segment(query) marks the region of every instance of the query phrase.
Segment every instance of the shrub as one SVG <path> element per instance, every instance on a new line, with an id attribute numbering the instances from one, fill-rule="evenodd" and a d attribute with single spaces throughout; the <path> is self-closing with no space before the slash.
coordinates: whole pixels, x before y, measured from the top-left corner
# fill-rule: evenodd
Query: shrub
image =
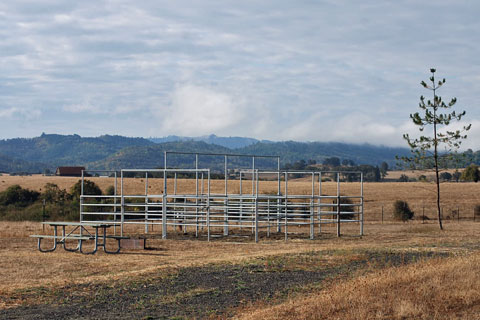
<path id="1" fill-rule="evenodd" d="M 69 200 L 70 196 L 69 195 L 65 189 L 61 189 L 55 184 L 51 183 L 47 183 L 44 187 L 44 190 L 42 194 L 42 197 L 46 202 L 51 203 L 55 203 L 59 202 L 62 203 L 68 200 Z"/>
<path id="2" fill-rule="evenodd" d="M 0 204 L 5 206 L 12 205 L 21 207 L 25 207 L 35 202 L 38 198 L 40 194 L 39 192 L 27 189 L 24 189 L 18 185 L 12 185 L 4 191 L 0 193 Z"/>
<path id="3" fill-rule="evenodd" d="M 112 185 L 111 185 L 107 187 L 105 191 L 105 195 L 114 195 L 115 193 L 115 187 Z"/>
<path id="4" fill-rule="evenodd" d="M 402 174 L 398 180 L 398 182 L 408 182 L 409 180 L 408 176 L 404 174 Z"/>
<path id="5" fill-rule="evenodd" d="M 426 182 L 427 181 L 427 177 L 425 175 L 421 175 L 418 177 L 418 181 Z"/>
<path id="6" fill-rule="evenodd" d="M 393 205 L 394 209 L 393 212 L 393 216 L 395 220 L 407 221 L 408 220 L 413 219 L 414 213 L 409 207 L 408 203 L 406 201 L 400 200 L 396 200 Z"/>
<path id="7" fill-rule="evenodd" d="M 439 178 L 446 181 L 450 181 L 453 177 L 452 174 L 451 174 L 448 172 L 442 172 L 439 177 L 441 177 Z"/>
<path id="8" fill-rule="evenodd" d="M 462 172 L 461 176 L 461 180 L 466 181 L 471 181 L 478 182 L 480 179 L 480 173 L 477 165 L 473 164 L 471 164 Z"/>
<path id="9" fill-rule="evenodd" d="M 84 185 L 83 194 L 86 195 L 102 195 L 102 192 L 100 188 L 93 182 L 89 180 L 84 180 Z M 73 186 L 72 187 L 70 192 L 72 196 L 76 198 L 80 198 L 82 181 L 80 180 Z"/>
<path id="10" fill-rule="evenodd" d="M 341 215 L 341 219 L 351 220 L 354 219 L 355 215 L 354 206 L 341 206 L 341 210 L 342 214 Z M 353 202 L 351 199 L 347 198 L 341 198 L 340 200 L 340 204 L 353 204 Z M 332 207 L 332 211 L 336 212 L 337 210 L 337 208 L 336 207 Z M 347 213 L 344 212 L 351 212 L 351 214 Z M 336 202 L 337 201 L 333 202 L 336 203 Z"/>
<path id="11" fill-rule="evenodd" d="M 480 216 L 480 205 L 476 204 L 478 205 L 475 205 L 474 210 L 474 215 L 476 216 Z"/>

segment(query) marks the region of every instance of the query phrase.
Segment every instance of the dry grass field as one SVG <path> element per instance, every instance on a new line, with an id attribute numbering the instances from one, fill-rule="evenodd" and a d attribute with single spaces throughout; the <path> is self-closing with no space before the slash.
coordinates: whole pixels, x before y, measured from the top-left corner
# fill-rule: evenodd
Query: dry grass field
<path id="1" fill-rule="evenodd" d="M 435 221 L 399 223 L 391 221 L 380 222 L 382 204 L 386 213 L 395 199 L 408 200 L 417 214 L 421 207 L 431 208 L 434 200 L 433 185 L 426 183 L 365 183 L 365 237 L 355 237 L 358 225 L 345 226 L 346 237 L 336 238 L 332 229 L 316 240 L 292 239 L 286 242 L 279 238 L 263 239 L 256 245 L 251 238 L 237 238 L 207 242 L 203 236 L 198 240 L 174 238 L 163 240 L 154 237 L 147 241 L 148 250 L 124 250 L 119 255 L 108 255 L 102 252 L 92 255 L 67 252 L 61 249 L 51 253 L 41 253 L 36 250 L 36 241 L 27 235 L 43 233 L 41 223 L 0 221 L 0 318 L 11 319 L 83 318 L 128 319 L 170 318 L 309 319 L 480 319 L 480 222 L 469 220 L 445 220 L 445 231 L 439 231 Z M 473 183 L 444 183 L 442 187 L 446 208 L 459 206 L 465 214 L 480 202 L 477 185 Z M 68 190 L 79 179 L 52 177 L 18 177 L 0 176 L 1 190 L 14 183 L 39 191 L 48 181 Z M 290 186 L 300 193 L 310 193 L 311 184 L 306 181 L 289 181 Z M 103 189 L 114 183 L 110 178 L 91 178 Z M 344 183 L 342 193 L 358 192 L 358 185 Z M 129 186 L 142 191 L 143 179 L 131 179 Z M 261 190 L 276 190 L 275 182 L 262 182 Z M 214 181 L 213 192 L 223 192 L 223 181 Z M 161 190 L 161 183 L 150 180 L 152 192 Z M 325 183 L 323 193 L 334 192 L 335 184 Z M 178 190 L 190 188 L 187 181 L 179 180 Z M 233 191 L 237 186 L 233 180 L 229 186 Z"/>
<path id="2" fill-rule="evenodd" d="M 434 183 L 424 182 L 369 182 L 364 184 L 365 208 L 365 218 L 368 222 L 381 220 L 382 207 L 384 208 L 384 220 L 390 220 L 392 216 L 393 204 L 394 200 L 407 200 L 418 219 L 424 214 L 432 219 L 436 217 L 435 206 L 436 196 Z M 446 219 L 452 216 L 452 211 L 460 210 L 460 217 L 466 219 L 472 219 L 474 206 L 480 203 L 480 186 L 476 183 L 460 183 L 450 182 L 441 184 L 441 190 L 443 213 Z M 0 191 L 5 190 L 9 185 L 18 184 L 25 188 L 41 191 L 46 183 L 55 183 L 62 189 L 68 190 L 80 179 L 73 177 L 62 177 L 37 175 L 31 176 L 14 176 L 2 175 L 0 179 Z M 289 191 L 298 194 L 311 194 L 311 181 L 304 179 L 288 180 Z M 125 193 L 134 193 L 143 194 L 145 190 L 145 178 L 130 178 L 125 180 Z M 195 180 L 179 179 L 177 183 L 177 193 L 195 193 Z M 347 195 L 360 195 L 360 183 L 341 183 L 341 193 Z M 277 189 L 277 181 L 261 181 L 259 187 L 259 193 L 275 193 Z M 103 190 L 115 184 L 114 178 L 98 177 L 88 177 Z M 157 179 L 149 178 L 149 194 L 158 194 L 162 192 L 163 186 L 163 179 Z M 322 185 L 322 194 L 329 195 L 336 195 L 336 183 L 325 181 Z M 224 193 L 224 180 L 212 180 L 211 193 Z M 239 181 L 229 181 L 228 190 L 232 193 L 239 193 Z M 245 194 L 251 193 L 252 186 L 250 181 L 244 181 L 241 188 Z M 169 193 L 174 191 L 174 180 L 169 178 L 167 187 Z M 282 181 L 281 186 L 282 193 L 285 187 Z M 204 190 L 207 190 L 206 182 L 204 182 Z M 118 179 L 118 190 L 121 185 Z M 318 186 L 314 191 L 318 194 Z"/>

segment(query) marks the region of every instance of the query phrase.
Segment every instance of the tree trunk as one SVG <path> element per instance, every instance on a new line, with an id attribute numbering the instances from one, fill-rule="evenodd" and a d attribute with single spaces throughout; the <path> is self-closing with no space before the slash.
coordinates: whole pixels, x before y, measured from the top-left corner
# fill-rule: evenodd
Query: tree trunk
<path id="1" fill-rule="evenodd" d="M 434 98 L 434 115 L 433 120 L 434 134 L 434 162 L 436 178 L 437 196 L 437 201 L 438 219 L 440 230 L 443 230 L 441 213 L 440 198 L 440 182 L 439 178 L 438 159 L 438 146 L 437 129 L 436 124 L 437 126 L 436 112 L 437 106 L 437 102 L 435 90 L 435 83 L 433 80 L 434 90 L 433 88 Z"/>

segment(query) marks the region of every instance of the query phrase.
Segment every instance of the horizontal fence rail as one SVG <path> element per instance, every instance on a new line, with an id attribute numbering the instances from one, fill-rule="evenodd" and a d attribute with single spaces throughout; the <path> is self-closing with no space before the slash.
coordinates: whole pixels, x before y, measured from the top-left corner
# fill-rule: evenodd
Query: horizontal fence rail
<path id="1" fill-rule="evenodd" d="M 337 176 L 337 189 L 335 195 L 322 195 L 322 172 L 286 171 L 262 171 L 255 169 L 239 171 L 240 192 L 228 192 L 225 186 L 225 194 L 211 193 L 211 175 L 209 169 L 126 169 L 119 172 L 106 172 L 111 176 L 115 176 L 115 191 L 113 195 L 91 195 L 83 194 L 83 182 L 80 200 L 80 222 L 99 221 L 113 224 L 116 233 L 118 223 L 122 237 L 125 225 L 144 225 L 146 234 L 151 232 L 156 225 L 160 227 L 162 238 L 166 239 L 168 230 L 176 229 L 184 233 L 191 231 L 198 237 L 201 232 L 205 232 L 209 241 L 212 235 L 227 236 L 232 229 L 246 229 L 252 231 L 255 241 L 259 241 L 259 232 L 264 232 L 268 238 L 272 232 L 283 233 L 287 241 L 290 227 L 307 228 L 311 240 L 322 233 L 322 225 L 333 224 L 337 226 L 337 236 L 341 235 L 341 225 L 345 223 L 357 223 L 360 227 L 360 235 L 363 235 L 364 206 L 363 191 L 363 177 L 361 173 L 348 173 L 359 175 L 360 189 L 358 195 L 341 195 L 340 190 L 341 184 L 340 173 L 328 172 Z M 312 194 L 302 195 L 291 193 L 288 184 L 289 177 L 299 175 L 311 177 Z M 126 194 L 125 185 L 129 174 L 145 174 L 145 194 Z M 263 176 L 270 176 L 277 175 L 278 186 L 276 194 L 263 194 L 259 192 L 259 182 Z M 193 174 L 195 177 L 187 182 L 195 185 L 195 193 L 177 193 L 177 176 L 182 174 Z M 162 192 L 158 194 L 149 194 L 148 179 L 150 174 L 156 174 L 163 182 Z M 249 194 L 243 194 L 242 183 L 248 183 L 251 188 Z M 169 190 L 168 183 L 174 180 L 174 190 Z M 117 177 L 120 177 L 120 189 L 117 195 Z M 282 189 L 280 181 L 284 185 Z"/>

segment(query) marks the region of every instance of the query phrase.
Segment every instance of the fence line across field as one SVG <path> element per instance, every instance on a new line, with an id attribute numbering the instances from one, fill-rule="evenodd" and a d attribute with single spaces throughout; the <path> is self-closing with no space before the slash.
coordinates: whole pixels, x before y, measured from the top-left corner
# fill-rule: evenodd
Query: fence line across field
<path id="1" fill-rule="evenodd" d="M 363 193 L 363 174 L 359 172 L 333 172 L 260 170 L 255 168 L 254 159 L 252 169 L 238 169 L 239 192 L 228 191 L 228 177 L 227 156 L 225 162 L 225 185 L 223 193 L 213 193 L 211 189 L 212 180 L 211 169 L 179 169 L 167 168 L 167 156 L 165 155 L 165 169 L 124 169 L 120 171 L 85 171 L 82 175 L 82 184 L 80 202 L 80 222 L 99 221 L 113 224 L 115 234 L 118 222 L 120 229 L 120 236 L 124 235 L 126 225 L 144 225 L 145 233 L 151 233 L 155 225 L 161 226 L 161 235 L 164 240 L 172 228 L 180 229 L 182 233 L 195 232 L 196 238 L 206 230 L 208 241 L 213 236 L 228 236 L 233 229 L 251 231 L 257 241 L 262 230 L 268 238 L 273 232 L 282 233 L 287 241 L 290 227 L 306 229 L 310 239 L 314 239 L 316 234 L 321 235 L 323 224 L 336 224 L 337 237 L 341 235 L 341 223 L 359 223 L 359 234 L 363 235 L 364 208 Z M 103 173 L 115 178 L 114 195 L 87 195 L 84 191 L 85 176 L 89 173 L 94 174 Z M 289 179 L 293 176 L 310 176 L 312 185 L 311 194 L 295 194 L 289 188 Z M 355 195 L 341 195 L 341 176 L 346 174 L 359 176 L 359 193 Z M 125 187 L 131 175 L 145 178 L 145 192 L 140 192 L 127 193 Z M 322 178 L 326 175 L 332 176 L 336 176 L 336 194 L 328 195 L 322 194 Z M 268 194 L 259 192 L 261 179 L 271 179 L 273 175 L 277 179 L 277 190 Z M 150 176 L 156 176 L 163 185 L 160 192 L 149 193 Z M 188 183 L 191 188 L 194 184 L 194 192 L 179 191 L 178 176 L 183 177 L 183 184 Z M 251 192 L 245 193 L 243 188 L 247 175 L 252 184 Z M 169 185 L 173 179 L 173 190 L 169 190 Z M 118 192 L 118 179 L 120 179 L 120 192 Z M 199 154 L 195 154 L 197 165 Z"/>

